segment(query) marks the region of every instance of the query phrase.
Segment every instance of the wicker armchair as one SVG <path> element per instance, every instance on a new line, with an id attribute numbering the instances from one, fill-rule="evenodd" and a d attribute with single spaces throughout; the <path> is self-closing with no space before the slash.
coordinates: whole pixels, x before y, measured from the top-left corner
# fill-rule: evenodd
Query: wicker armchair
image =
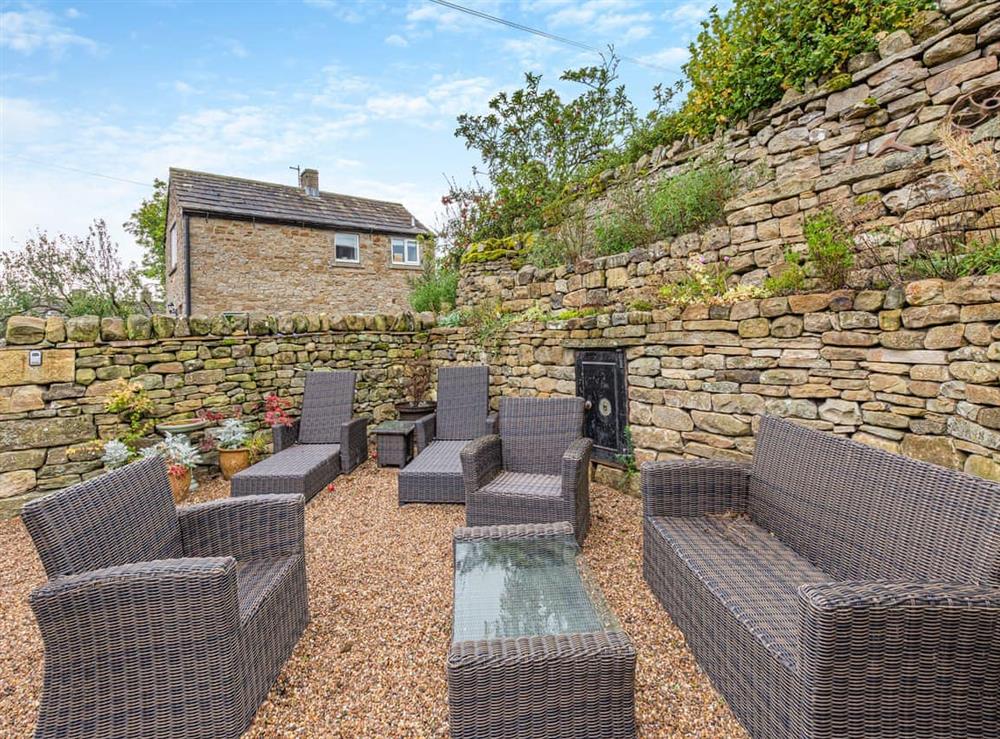
<path id="1" fill-rule="evenodd" d="M 571 522 L 578 542 L 582 544 L 590 523 L 589 489 L 590 457 L 593 445 L 591 440 L 583 437 L 584 401 L 580 398 L 502 398 L 500 403 L 499 434 L 482 437 L 467 445 L 460 453 L 466 494 L 466 519 L 468 527 L 504 524 Z"/>
<path id="2" fill-rule="evenodd" d="M 22 516 L 50 580 L 30 595 L 45 647 L 44 686 L 36 731 L 36 737 L 237 737 L 246 729 L 308 622 L 304 543 L 304 501 L 301 496 L 260 496 L 231 499 L 175 508 L 163 460 L 143 460 L 25 505 Z"/>
<path id="3" fill-rule="evenodd" d="M 484 434 L 496 434 L 497 415 L 488 413 L 489 395 L 489 375 L 487 366 L 439 368 L 438 372 L 437 411 L 416 421 L 415 440 L 418 456 L 398 474 L 398 494 L 399 504 L 420 502 L 465 503 L 465 493 L 460 456 L 461 451 L 468 442 Z"/>
<path id="4" fill-rule="evenodd" d="M 697 659 L 745 727 L 756 737 L 830 739 L 837 737 L 1000 737 L 1000 488 L 998 484 L 892 454 L 774 418 L 762 418 L 752 465 L 704 460 L 644 464 L 642 471 L 644 511 L 643 562 L 646 581 L 681 629 Z"/>
<path id="5" fill-rule="evenodd" d="M 315 371 L 306 374 L 301 416 L 290 426 L 273 428 L 274 455 L 236 474 L 231 480 L 231 494 L 235 496 L 265 494 L 302 494 L 307 502 L 341 473 L 349 473 L 368 457 L 367 418 L 352 418 L 356 374 L 352 371 Z"/>

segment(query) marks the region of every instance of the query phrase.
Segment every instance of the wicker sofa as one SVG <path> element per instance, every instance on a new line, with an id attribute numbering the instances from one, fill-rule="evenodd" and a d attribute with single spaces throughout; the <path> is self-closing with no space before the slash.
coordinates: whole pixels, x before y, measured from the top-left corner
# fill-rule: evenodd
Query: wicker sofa
<path id="1" fill-rule="evenodd" d="M 499 434 L 482 437 L 467 445 L 460 453 L 466 492 L 466 526 L 513 524 L 571 522 L 578 542 L 584 541 L 590 522 L 589 487 L 590 461 L 593 442 L 582 436 L 584 417 L 584 401 L 580 398 L 501 398 L 499 414 Z"/>
<path id="2" fill-rule="evenodd" d="M 682 630 L 692 651 L 742 723 L 756 737 L 1000 737 L 1000 485 L 910 459 L 767 416 L 761 421 L 752 465 L 721 461 L 648 462 L 642 469 L 644 524 L 643 566 L 646 582 Z"/>
<path id="3" fill-rule="evenodd" d="M 274 455 L 236 474 L 231 481 L 232 496 L 267 494 L 302 494 L 307 502 L 340 474 L 350 472 L 368 457 L 367 429 L 369 418 L 352 418 L 356 375 L 353 371 L 314 371 L 306 374 L 301 416 L 290 426 L 277 426 L 273 429 Z"/>
<path id="4" fill-rule="evenodd" d="M 300 496 L 253 496 L 175 508 L 163 460 L 150 458 L 27 504 L 21 514 L 50 580 L 30 596 L 45 646 L 44 685 L 36 730 L 36 737 L 237 737 L 246 729 L 308 622 L 304 540 L 304 499 Z"/>
<path id="5" fill-rule="evenodd" d="M 460 456 L 461 449 L 470 441 L 485 434 L 496 434 L 497 415 L 488 413 L 489 395 L 489 374 L 487 366 L 441 367 L 437 374 L 438 384 L 436 413 L 425 416 L 415 423 L 415 445 L 420 454 L 398 474 L 398 500 L 400 505 L 419 502 L 465 503 L 465 493 Z"/>

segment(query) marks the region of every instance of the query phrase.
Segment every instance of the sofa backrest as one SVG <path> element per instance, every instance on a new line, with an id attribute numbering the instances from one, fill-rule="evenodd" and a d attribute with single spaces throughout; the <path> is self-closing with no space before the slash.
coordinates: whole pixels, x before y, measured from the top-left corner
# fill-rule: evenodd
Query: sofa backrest
<path id="1" fill-rule="evenodd" d="M 303 444 L 338 444 L 341 440 L 341 425 L 351 420 L 354 400 L 356 373 L 352 371 L 313 371 L 306 373 L 298 441 Z"/>
<path id="2" fill-rule="evenodd" d="M 482 435 L 488 413 L 489 397 L 489 374 L 487 366 L 440 367 L 437 376 L 438 381 L 435 438 L 443 440 L 472 440 Z"/>
<path id="3" fill-rule="evenodd" d="M 31 536 L 47 574 L 51 578 L 115 566 L 183 556 L 182 538 L 164 460 L 157 457 L 136 462 L 26 504 L 22 512 L 22 520 Z"/>
<path id="4" fill-rule="evenodd" d="M 582 436 L 584 417 L 584 401 L 580 398 L 501 398 L 499 413 L 499 428 L 502 441 L 502 457 L 504 469 L 509 471 L 545 474 L 561 474 L 561 457 L 571 443 Z"/>
<path id="5" fill-rule="evenodd" d="M 807 428 L 772 417 L 763 417 L 757 438 L 749 487 L 749 514 L 760 524 L 837 580 L 862 579 L 944 580 L 1000 585 L 1000 484 L 876 449 L 834 434 Z"/>

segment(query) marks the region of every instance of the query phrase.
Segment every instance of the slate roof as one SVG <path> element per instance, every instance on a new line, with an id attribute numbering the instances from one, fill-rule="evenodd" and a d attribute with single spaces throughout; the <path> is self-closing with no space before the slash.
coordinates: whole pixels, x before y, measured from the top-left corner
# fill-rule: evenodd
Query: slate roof
<path id="1" fill-rule="evenodd" d="M 398 234 L 419 234 L 431 232 L 401 204 L 320 191 L 319 196 L 310 196 L 298 187 L 182 169 L 170 168 L 170 189 L 183 210 L 284 223 L 298 223 L 323 227 L 337 227 Z"/>

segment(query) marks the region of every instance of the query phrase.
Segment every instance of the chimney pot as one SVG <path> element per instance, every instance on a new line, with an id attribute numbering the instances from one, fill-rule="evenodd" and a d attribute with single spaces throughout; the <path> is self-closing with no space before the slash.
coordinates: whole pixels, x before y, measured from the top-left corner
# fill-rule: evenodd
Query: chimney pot
<path id="1" fill-rule="evenodd" d="M 299 184 L 306 194 L 314 197 L 319 195 L 319 174 L 317 169 L 308 168 L 301 171 L 299 178 Z"/>

